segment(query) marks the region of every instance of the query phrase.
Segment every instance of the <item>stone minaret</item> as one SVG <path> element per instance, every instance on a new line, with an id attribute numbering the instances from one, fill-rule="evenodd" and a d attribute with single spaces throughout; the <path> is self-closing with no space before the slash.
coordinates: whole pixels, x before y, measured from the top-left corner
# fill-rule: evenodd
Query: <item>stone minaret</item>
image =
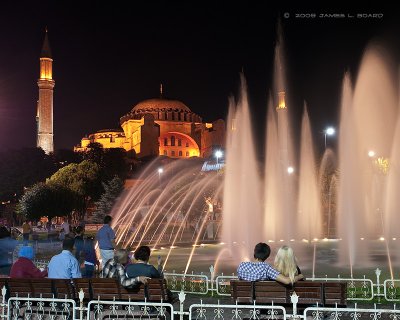
<path id="1" fill-rule="evenodd" d="M 49 44 L 47 29 L 40 57 L 40 78 L 38 79 L 39 97 L 37 108 L 37 114 L 36 118 L 37 124 L 37 147 L 41 148 L 48 154 L 54 151 L 53 136 L 53 89 L 55 85 L 55 82 L 52 78 L 52 63 L 53 61 Z"/>

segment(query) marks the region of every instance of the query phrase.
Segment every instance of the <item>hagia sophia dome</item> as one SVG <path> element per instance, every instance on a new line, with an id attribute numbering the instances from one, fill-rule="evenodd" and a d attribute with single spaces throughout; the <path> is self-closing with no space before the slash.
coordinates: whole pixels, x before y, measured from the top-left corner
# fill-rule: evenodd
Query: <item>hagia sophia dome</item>
<path id="1" fill-rule="evenodd" d="M 105 148 L 123 148 L 127 151 L 134 151 L 138 158 L 149 156 L 163 155 L 173 158 L 204 157 L 208 157 L 212 155 L 214 149 L 224 147 L 225 143 L 225 122 L 221 119 L 208 123 L 204 123 L 201 117 L 195 113 L 184 103 L 178 100 L 163 98 L 161 93 L 161 97 L 144 100 L 138 103 L 126 114 L 120 118 L 121 129 L 100 130 L 83 138 L 80 144 L 73 149 L 76 151 L 83 151 L 87 150 L 90 143 L 96 142 L 101 144 Z"/>
<path id="2" fill-rule="evenodd" d="M 163 98 L 153 98 L 140 102 L 134 106 L 130 112 L 121 118 L 121 123 L 127 119 L 132 117 L 133 118 L 141 117 L 145 114 L 152 114 L 155 120 L 183 121 L 188 122 L 202 122 L 202 118 L 196 114 L 191 111 L 184 103 L 178 100 L 169 99 Z"/>

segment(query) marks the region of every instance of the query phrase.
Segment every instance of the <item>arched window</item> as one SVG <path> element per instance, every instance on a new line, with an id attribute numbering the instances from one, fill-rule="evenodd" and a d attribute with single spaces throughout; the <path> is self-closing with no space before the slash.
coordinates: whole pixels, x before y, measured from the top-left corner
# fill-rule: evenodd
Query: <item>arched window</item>
<path id="1" fill-rule="evenodd" d="M 166 136 L 164 139 L 164 146 L 168 146 L 168 140 Z"/>
<path id="2" fill-rule="evenodd" d="M 171 136 L 171 146 L 175 146 L 175 136 Z"/>
<path id="3" fill-rule="evenodd" d="M 182 151 L 179 151 L 179 157 L 182 157 Z"/>

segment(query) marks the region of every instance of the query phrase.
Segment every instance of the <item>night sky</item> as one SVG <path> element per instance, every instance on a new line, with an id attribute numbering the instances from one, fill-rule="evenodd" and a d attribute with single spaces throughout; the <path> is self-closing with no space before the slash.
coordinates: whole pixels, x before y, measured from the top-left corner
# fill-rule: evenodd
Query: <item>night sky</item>
<path id="1" fill-rule="evenodd" d="M 296 129 L 303 107 L 303 101 L 307 102 L 317 147 L 323 146 L 323 130 L 329 125 L 337 126 L 341 82 L 345 70 L 356 71 L 364 49 L 371 40 L 378 39 L 392 52 L 396 62 L 400 63 L 399 12 L 377 2 L 375 8 L 359 7 L 340 7 L 325 9 L 311 5 L 300 8 L 271 6 L 268 1 L 244 1 L 238 4 L 221 1 L 142 1 L 110 1 L 102 4 L 98 1 L 34 1 L 1 3 L 0 16 L 0 149 L 31 147 L 36 145 L 36 103 L 38 96 L 39 58 L 46 25 L 53 55 L 53 77 L 56 83 L 54 93 L 54 133 L 55 149 L 72 149 L 84 135 L 102 129 L 119 127 L 119 119 L 141 101 L 159 96 L 159 85 L 163 83 L 165 97 L 180 100 L 206 121 L 227 117 L 229 95 L 238 95 L 239 74 L 243 70 L 248 83 L 251 108 L 254 117 L 256 133 L 263 135 L 268 94 L 272 84 L 273 55 L 278 22 L 280 18 L 284 34 L 289 103 Z M 358 18 L 357 14 L 383 14 L 381 18 Z M 319 17 L 320 14 L 339 14 L 337 18 Z M 295 15 L 308 14 L 301 18 Z"/>

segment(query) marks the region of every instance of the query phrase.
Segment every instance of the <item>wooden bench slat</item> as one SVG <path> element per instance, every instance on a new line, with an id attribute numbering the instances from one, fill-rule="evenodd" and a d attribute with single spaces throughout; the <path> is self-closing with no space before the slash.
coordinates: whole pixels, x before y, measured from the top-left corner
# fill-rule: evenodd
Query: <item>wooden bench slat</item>
<path id="1" fill-rule="evenodd" d="M 67 279 L 53 279 L 53 286 L 54 290 L 55 298 L 62 299 L 66 298 L 69 299 L 74 299 L 74 294 L 72 286 L 71 280 Z"/>
<path id="2" fill-rule="evenodd" d="M 335 283 L 312 281 L 301 281 L 297 282 L 291 287 L 286 287 L 279 283 L 274 281 L 265 281 L 253 282 L 237 280 L 230 280 L 231 290 L 231 298 L 239 303 L 246 303 L 250 304 L 255 303 L 260 304 L 273 302 L 278 304 L 291 305 L 291 299 L 290 297 L 295 291 L 298 297 L 298 304 L 303 306 L 320 304 L 318 305 L 333 305 L 337 303 L 342 306 L 346 306 L 346 301 L 347 285 L 345 282 Z"/>
<path id="3" fill-rule="evenodd" d="M 117 279 L 111 278 L 94 278 L 92 279 L 91 280 L 91 286 L 93 298 L 95 300 L 99 299 L 102 300 L 112 300 L 115 298 L 116 300 L 120 299 L 120 284 L 119 284 Z"/>
<path id="4" fill-rule="evenodd" d="M 33 297 L 34 293 L 33 289 L 31 285 L 30 279 L 16 278 L 8 278 L 7 283 L 9 291 L 9 295 L 10 297 L 14 297 L 18 295 L 18 297 Z"/>

